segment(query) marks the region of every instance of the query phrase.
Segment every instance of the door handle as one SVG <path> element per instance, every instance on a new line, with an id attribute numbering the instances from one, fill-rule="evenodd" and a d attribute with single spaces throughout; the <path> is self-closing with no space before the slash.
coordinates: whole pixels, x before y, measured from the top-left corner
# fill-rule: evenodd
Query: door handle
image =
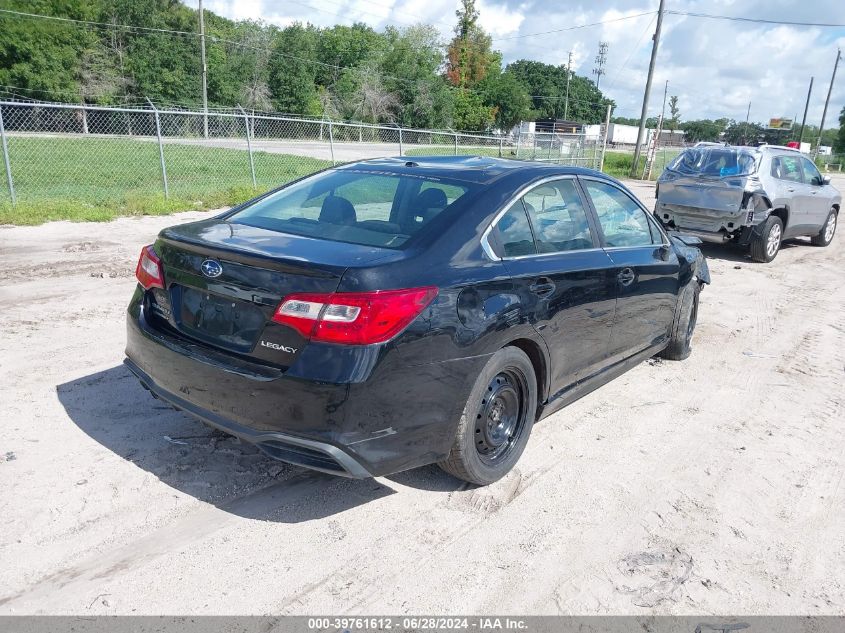
<path id="1" fill-rule="evenodd" d="M 547 296 L 553 293 L 555 289 L 555 285 L 549 278 L 542 277 L 528 287 L 530 291 L 535 294 L 542 297 Z"/>
<path id="2" fill-rule="evenodd" d="M 634 281 L 636 277 L 635 272 L 630 268 L 625 268 L 618 274 L 617 278 L 618 282 L 623 286 L 627 286 L 631 285 Z"/>
<path id="3" fill-rule="evenodd" d="M 793 188 L 787 188 L 787 191 L 790 192 L 790 193 L 795 191 L 795 189 Z"/>

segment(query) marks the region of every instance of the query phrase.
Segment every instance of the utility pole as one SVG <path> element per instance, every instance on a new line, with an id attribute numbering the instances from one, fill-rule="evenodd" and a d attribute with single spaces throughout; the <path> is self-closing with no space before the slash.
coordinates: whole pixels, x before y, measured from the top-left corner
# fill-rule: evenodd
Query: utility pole
<path id="1" fill-rule="evenodd" d="M 207 68 L 205 42 L 204 13 L 202 0 L 198 0 L 199 6 L 198 12 L 199 14 L 200 38 L 201 54 L 202 76 L 203 119 L 204 128 L 204 138 L 208 138 L 208 113 L 207 90 Z"/>
<path id="2" fill-rule="evenodd" d="M 572 51 L 569 52 L 567 67 L 567 79 L 566 88 L 565 107 L 564 120 L 568 120 L 568 111 L 569 89 L 571 74 Z"/>
<path id="3" fill-rule="evenodd" d="M 832 89 L 834 84 L 839 61 L 841 57 L 841 50 L 837 48 L 837 53 L 829 88 L 825 102 L 821 122 L 819 129 L 819 133 L 814 154 L 813 153 L 814 158 L 818 156 L 826 115 L 831 95 Z"/>
<path id="4" fill-rule="evenodd" d="M 668 80 L 666 80 L 664 90 L 663 102 L 662 106 L 661 115 L 661 119 L 665 119 L 665 111 L 666 101 L 668 90 Z"/>
<path id="5" fill-rule="evenodd" d="M 596 66 L 591 72 L 596 75 L 596 88 L 598 89 L 601 77 L 605 72 L 604 67 L 606 62 L 607 52 L 609 46 L 607 42 L 600 42 L 599 48 L 599 52 L 595 59 Z"/>
<path id="6" fill-rule="evenodd" d="M 631 172 L 631 176 L 636 178 L 638 171 L 638 161 L 640 154 L 640 147 L 643 139 L 647 114 L 648 104 L 656 59 L 658 49 L 664 11 L 665 0 L 660 0 L 657 17 L 656 28 L 653 38 L 653 44 L 648 73 L 644 94 L 640 121 L 636 144 L 634 151 L 633 164 Z"/>
<path id="7" fill-rule="evenodd" d="M 805 104 L 805 108 L 802 120 L 800 132 L 798 141 L 799 145 L 799 150 L 803 138 L 807 116 L 808 108 L 812 92 L 814 77 L 811 77 L 808 90 L 807 97 Z"/>
<path id="8" fill-rule="evenodd" d="M 749 102 L 743 133 L 743 140 L 744 144 L 748 144 L 748 129 L 750 117 L 751 102 Z"/>

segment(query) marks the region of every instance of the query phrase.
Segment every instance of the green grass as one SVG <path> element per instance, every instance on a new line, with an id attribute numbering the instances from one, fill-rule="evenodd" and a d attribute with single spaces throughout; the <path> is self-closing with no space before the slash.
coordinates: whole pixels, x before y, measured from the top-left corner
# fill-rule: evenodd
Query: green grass
<path id="1" fill-rule="evenodd" d="M 253 188 L 247 152 L 243 150 L 172 144 L 164 145 L 170 196 L 165 199 L 157 142 L 127 139 L 31 137 L 11 136 L 7 140 L 18 204 L 11 205 L 5 177 L 0 178 L 0 224 L 34 225 L 53 220 L 104 221 L 127 215 L 161 215 L 179 211 L 217 208 L 239 203 L 263 191 L 328 166 L 329 161 L 289 155 L 254 152 L 257 187 Z"/>
<path id="2" fill-rule="evenodd" d="M 630 178 L 633 164 L 633 154 L 625 152 L 606 152 L 604 162 L 603 172 L 617 178 Z M 677 156 L 680 150 L 674 149 L 659 149 L 656 154 L 654 163 L 651 174 L 651 180 L 656 180 L 665 168 L 668 163 Z M 645 157 L 641 155 L 637 172 L 637 178 L 641 178 L 645 162 Z"/>

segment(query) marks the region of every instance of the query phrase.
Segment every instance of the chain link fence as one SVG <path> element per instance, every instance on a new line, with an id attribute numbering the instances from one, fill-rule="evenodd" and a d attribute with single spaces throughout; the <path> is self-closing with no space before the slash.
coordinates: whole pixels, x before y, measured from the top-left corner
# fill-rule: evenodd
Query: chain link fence
<path id="1" fill-rule="evenodd" d="M 4 172 L 0 178 L 0 204 L 59 200 L 91 205 L 126 204 L 153 196 L 209 206 L 218 194 L 229 192 L 228 198 L 246 199 L 256 192 L 266 190 L 331 165 L 386 156 L 481 155 L 599 168 L 603 155 L 604 139 L 583 134 L 524 133 L 496 136 L 302 118 L 244 111 L 210 112 L 148 108 L 129 108 L 0 101 L 0 131 Z"/>

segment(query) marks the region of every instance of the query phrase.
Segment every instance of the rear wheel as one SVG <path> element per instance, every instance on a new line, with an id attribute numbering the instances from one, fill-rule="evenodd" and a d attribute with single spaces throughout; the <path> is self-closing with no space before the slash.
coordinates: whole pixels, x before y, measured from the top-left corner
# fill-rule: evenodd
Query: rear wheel
<path id="1" fill-rule="evenodd" d="M 776 256 L 780 248 L 783 235 L 783 222 L 778 216 L 771 215 L 762 223 L 759 233 L 751 240 L 750 251 L 751 257 L 756 261 L 766 263 L 771 262 Z"/>
<path id="2" fill-rule="evenodd" d="M 494 354 L 482 370 L 474 385 L 459 422 L 449 456 L 439 465 L 447 472 L 470 483 L 485 485 L 495 482 L 509 472 L 518 461 L 528 441 L 537 410 L 537 392 L 535 371 L 527 355 L 517 347 L 505 347 Z"/>
<path id="3" fill-rule="evenodd" d="M 818 235 L 812 237 L 811 241 L 812 245 L 826 247 L 831 243 L 835 233 L 837 222 L 837 214 L 835 209 L 831 209 L 826 221 L 822 227 Z"/>
<path id="4" fill-rule="evenodd" d="M 692 281 L 684 289 L 679 299 L 678 313 L 671 331 L 669 343 L 660 355 L 665 358 L 672 360 L 684 360 L 691 354 L 691 340 L 696 326 L 701 286 L 697 281 Z"/>

